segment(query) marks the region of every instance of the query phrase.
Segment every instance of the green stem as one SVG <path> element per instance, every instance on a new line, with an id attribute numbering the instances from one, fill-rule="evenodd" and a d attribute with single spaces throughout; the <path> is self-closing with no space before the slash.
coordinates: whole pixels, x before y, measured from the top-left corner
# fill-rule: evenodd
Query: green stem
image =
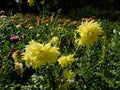
<path id="1" fill-rule="evenodd" d="M 37 1 L 35 0 L 34 0 L 35 4 L 36 4 L 37 8 L 41 14 L 41 10 L 39 5 Z"/>
<path id="2" fill-rule="evenodd" d="M 57 12 L 57 14 L 54 21 L 53 25 L 53 29 L 54 28 L 56 21 L 61 10 L 60 8 Z M 53 15 L 54 17 L 54 14 Z"/>
<path id="3" fill-rule="evenodd" d="M 21 14 L 21 0 L 19 0 L 19 7 L 18 7 Z"/>
<path id="4" fill-rule="evenodd" d="M 45 11 L 44 2 L 43 5 L 43 16 L 44 18 Z M 45 2 L 45 1 L 46 0 L 42 1 Z"/>
<path id="5" fill-rule="evenodd" d="M 86 52 L 88 61 L 89 59 L 90 61 L 90 59 L 91 53 L 90 55 L 91 51 L 90 47 L 87 47 Z"/>

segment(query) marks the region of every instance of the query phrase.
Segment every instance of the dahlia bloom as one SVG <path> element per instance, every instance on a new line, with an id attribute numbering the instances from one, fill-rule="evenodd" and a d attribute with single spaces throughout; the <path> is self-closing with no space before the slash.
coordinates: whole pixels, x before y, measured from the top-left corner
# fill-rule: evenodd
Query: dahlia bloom
<path id="1" fill-rule="evenodd" d="M 24 60 L 26 65 L 28 66 L 32 66 L 34 69 L 38 68 L 42 65 L 48 62 L 52 62 L 52 63 L 57 61 L 58 56 L 60 55 L 59 48 L 55 47 L 52 47 L 50 43 L 44 44 L 46 45 L 42 44 L 41 44 L 33 40 L 32 41 L 28 43 L 30 44 L 26 46 L 25 51 L 23 54 L 23 60 Z"/>
<path id="2" fill-rule="evenodd" d="M 74 56 L 73 58 L 74 55 L 72 53 L 71 55 L 65 56 L 61 56 L 58 60 L 58 61 L 61 66 L 62 67 L 66 67 L 74 62 Z"/>
<path id="3" fill-rule="evenodd" d="M 102 28 L 101 28 L 99 23 L 94 21 L 95 20 L 87 21 L 87 20 L 83 22 L 82 23 L 79 27 L 78 25 L 78 30 L 75 31 L 81 36 L 79 37 L 75 37 L 76 40 L 75 41 L 78 45 L 87 46 L 87 47 L 93 45 L 93 43 L 97 41 L 98 40 L 98 36 L 102 33 Z"/>

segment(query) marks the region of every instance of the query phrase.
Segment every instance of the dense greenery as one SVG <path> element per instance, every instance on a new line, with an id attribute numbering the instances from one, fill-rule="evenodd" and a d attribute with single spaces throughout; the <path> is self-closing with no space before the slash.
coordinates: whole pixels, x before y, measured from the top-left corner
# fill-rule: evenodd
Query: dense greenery
<path id="1" fill-rule="evenodd" d="M 63 18 L 59 18 L 59 15 L 55 16 L 57 17 L 51 16 L 52 17 L 46 16 L 36 16 L 28 14 L 24 15 L 20 14 L 16 14 L 11 16 L 7 16 L 1 15 L 0 20 L 0 41 L 1 39 L 0 46 L 0 90 L 19 90 L 17 89 L 24 90 L 74 90 L 85 90 L 83 89 L 92 90 L 103 90 L 110 89 L 108 90 L 119 89 L 120 87 L 120 79 L 119 81 L 120 75 L 120 41 L 119 43 L 120 37 L 120 23 L 118 22 L 110 22 L 109 20 L 97 19 L 95 21 L 100 22 L 103 32 L 98 41 L 88 48 L 83 46 L 78 48 L 76 47 L 74 35 L 77 28 L 81 23 L 83 19 L 78 21 L 73 21 L 69 19 Z M 13 57 L 14 52 L 19 50 L 21 52 L 16 54 L 18 59 L 20 54 L 21 57 L 21 53 L 26 52 L 25 51 L 25 46 L 28 45 L 31 40 L 32 39 L 40 43 L 44 43 L 45 44 L 51 41 L 51 38 L 56 36 L 60 39 L 58 45 L 60 53 L 61 51 L 61 56 L 64 55 L 68 55 L 74 53 L 75 53 L 75 60 L 71 65 L 66 68 L 61 68 L 58 62 L 54 64 L 50 64 L 48 63 L 44 64 L 38 69 L 37 70 L 31 67 L 27 67 L 24 61 L 20 61 L 20 63 L 22 63 L 24 71 L 20 71 L 18 66 L 22 64 L 16 63 Z M 68 85 L 69 84 L 64 82 L 64 78 L 71 78 L 71 72 L 68 73 L 70 74 L 64 75 L 64 69 L 67 73 L 67 70 L 70 70 L 74 72 L 74 80 L 69 82 L 71 82 L 69 86 L 68 87 L 64 87 Z M 16 39 L 10 38 L 17 35 Z M 64 86 L 59 86 L 62 85 L 65 84 Z"/>

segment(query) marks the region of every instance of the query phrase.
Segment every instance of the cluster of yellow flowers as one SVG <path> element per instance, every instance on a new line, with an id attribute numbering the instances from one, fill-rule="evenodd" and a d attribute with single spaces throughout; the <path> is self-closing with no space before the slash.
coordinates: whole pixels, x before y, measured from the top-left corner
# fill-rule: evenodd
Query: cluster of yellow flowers
<path id="1" fill-rule="evenodd" d="M 59 48 L 55 47 L 56 46 L 52 47 L 53 46 L 49 43 L 45 44 L 46 45 L 42 44 L 41 44 L 33 40 L 32 41 L 28 43 L 30 44 L 26 46 L 25 51 L 22 55 L 23 55 L 23 58 L 22 59 L 26 62 L 24 63 L 28 66 L 32 66 L 34 69 L 38 68 L 42 65 L 48 62 L 48 63 L 51 62 L 56 62 L 58 58 L 59 54 L 60 56 Z"/>
<path id="2" fill-rule="evenodd" d="M 84 20 L 80 26 L 78 26 L 78 30 L 75 31 L 81 36 L 79 37 L 75 36 L 76 41 L 75 39 L 75 41 L 78 45 L 87 46 L 87 47 L 93 45 L 93 43 L 97 41 L 98 40 L 98 36 L 102 33 L 102 28 L 101 28 L 99 23 L 93 20 L 89 21 L 86 20 L 85 22 Z"/>
<path id="3" fill-rule="evenodd" d="M 21 52 L 22 51 L 18 50 L 14 52 L 12 56 L 14 60 L 15 69 L 17 74 L 20 75 L 22 75 L 24 71 L 23 64 L 21 62 Z"/>
<path id="4" fill-rule="evenodd" d="M 63 73 L 63 78 L 61 82 L 58 87 L 58 90 L 66 90 L 69 86 L 72 80 L 73 82 L 74 80 L 74 76 L 75 74 L 71 71 L 73 70 L 70 70 L 66 69 L 67 66 L 72 64 L 74 61 L 74 56 L 75 55 L 71 54 L 67 56 L 61 56 L 58 60 L 58 61 L 62 68 L 64 68 Z"/>

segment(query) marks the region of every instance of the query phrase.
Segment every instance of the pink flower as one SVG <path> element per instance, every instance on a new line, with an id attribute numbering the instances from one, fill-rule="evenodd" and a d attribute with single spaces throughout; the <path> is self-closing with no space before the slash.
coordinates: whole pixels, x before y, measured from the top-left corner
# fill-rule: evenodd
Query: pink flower
<path id="1" fill-rule="evenodd" d="M 10 41 L 15 42 L 20 40 L 19 36 L 11 36 L 10 39 Z"/>

